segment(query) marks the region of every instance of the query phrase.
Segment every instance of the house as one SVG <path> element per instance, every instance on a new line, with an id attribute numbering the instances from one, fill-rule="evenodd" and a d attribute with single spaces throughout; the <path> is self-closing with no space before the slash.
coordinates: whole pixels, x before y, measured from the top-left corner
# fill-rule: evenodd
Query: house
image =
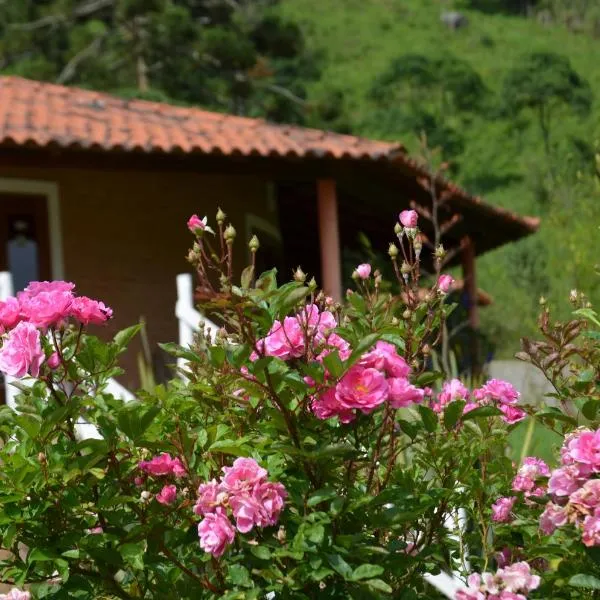
<path id="1" fill-rule="evenodd" d="M 421 183 L 427 173 L 401 145 L 210 112 L 194 108 L 118 98 L 112 95 L 11 77 L 0 77 L 0 270 L 11 270 L 17 289 L 31 279 L 64 278 L 75 282 L 80 293 L 101 299 L 114 308 L 113 330 L 146 318 L 151 342 L 176 340 L 178 326 L 174 316 L 176 274 L 186 270 L 185 254 L 191 240 L 184 223 L 193 212 L 213 218 L 218 206 L 224 208 L 240 235 L 239 254 L 246 252 L 242 240 L 256 233 L 261 241 L 262 265 L 278 264 L 286 277 L 298 265 L 315 276 L 332 296 L 341 296 L 342 248 L 353 246 L 357 231 L 363 231 L 379 249 L 386 250 L 398 212 L 414 203 L 427 209 L 432 199 Z M 487 204 L 441 178 L 436 185 L 449 193 L 440 215 L 446 225 L 445 246 L 458 250 L 454 261 L 464 265 L 465 289 L 471 298 L 476 297 L 475 256 L 535 232 L 539 222 Z M 477 325 L 476 302 L 470 304 L 471 323 Z"/>

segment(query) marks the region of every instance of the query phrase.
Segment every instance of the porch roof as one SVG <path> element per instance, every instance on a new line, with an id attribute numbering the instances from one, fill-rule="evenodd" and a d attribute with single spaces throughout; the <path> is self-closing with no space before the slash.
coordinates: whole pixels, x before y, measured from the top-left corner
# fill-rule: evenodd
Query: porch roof
<path id="1" fill-rule="evenodd" d="M 103 93 L 30 80 L 12 76 L 0 77 L 0 147 L 16 147 L 46 149 L 85 150 L 107 153 L 128 153 L 140 155 L 206 155 L 231 157 L 326 160 L 336 162 L 359 162 L 383 169 L 386 174 L 395 172 L 411 178 L 421 189 L 428 177 L 427 168 L 408 155 L 403 145 L 294 126 L 273 124 L 266 121 L 205 111 L 200 109 L 139 100 L 127 100 Z M 533 233 L 539 227 L 539 219 L 520 215 L 502 208 L 488 204 L 447 180 L 439 179 L 438 186 L 448 192 L 448 204 L 452 211 L 471 216 L 466 221 L 477 221 L 486 228 L 492 223 L 496 240 L 478 247 L 478 252 Z"/>

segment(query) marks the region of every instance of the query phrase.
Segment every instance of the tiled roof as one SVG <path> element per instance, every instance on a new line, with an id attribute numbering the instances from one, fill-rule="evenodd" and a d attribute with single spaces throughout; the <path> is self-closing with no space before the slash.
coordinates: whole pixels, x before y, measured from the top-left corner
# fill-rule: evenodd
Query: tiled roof
<path id="1" fill-rule="evenodd" d="M 210 112 L 199 109 L 145 101 L 123 99 L 103 93 L 30 80 L 12 76 L 0 76 L 0 146 L 52 147 L 149 153 L 216 154 L 230 156 L 321 158 L 386 162 L 399 165 L 417 178 L 428 175 L 426 169 L 407 155 L 402 145 L 294 126 L 272 124 L 262 120 Z M 443 186 L 450 190 L 456 203 L 517 227 L 523 236 L 537 229 L 540 220 L 530 217 L 525 217 L 485 203 L 479 198 L 471 196 L 459 187 L 444 181 Z"/>

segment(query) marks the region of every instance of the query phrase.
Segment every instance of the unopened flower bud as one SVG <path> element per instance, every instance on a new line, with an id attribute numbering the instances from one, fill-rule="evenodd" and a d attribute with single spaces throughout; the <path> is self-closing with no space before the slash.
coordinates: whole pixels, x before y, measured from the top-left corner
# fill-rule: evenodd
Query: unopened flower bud
<path id="1" fill-rule="evenodd" d="M 324 581 L 320 581 L 319 584 L 319 588 L 321 591 L 325 590 L 327 586 L 325 582 Z"/>
<path id="2" fill-rule="evenodd" d="M 374 282 L 376 287 L 380 286 L 382 282 L 383 279 L 381 274 L 379 273 L 377 273 L 374 278 Z"/>
<path id="3" fill-rule="evenodd" d="M 391 323 L 394 327 L 395 326 L 399 325 L 399 321 L 397 317 L 393 317 L 391 321 Z"/>
<path id="4" fill-rule="evenodd" d="M 278 541 L 283 544 L 286 540 L 287 536 L 285 528 L 281 525 L 277 532 L 276 536 Z"/>
<path id="5" fill-rule="evenodd" d="M 393 259 L 395 259 L 398 255 L 399 251 L 398 247 L 394 244 L 390 243 L 388 251 L 389 256 Z"/>
<path id="6" fill-rule="evenodd" d="M 298 282 L 303 283 L 306 281 L 306 275 L 302 270 L 300 266 L 299 265 L 294 273 L 294 280 Z"/>
<path id="7" fill-rule="evenodd" d="M 314 291 L 315 290 L 317 289 L 317 283 L 314 277 L 312 277 L 308 284 L 309 289 Z"/>
<path id="8" fill-rule="evenodd" d="M 402 275 L 407 276 L 411 271 L 412 270 L 410 265 L 405 261 L 404 260 L 401 266 L 401 271 Z"/>
<path id="9" fill-rule="evenodd" d="M 360 276 L 357 270 L 354 270 L 351 276 L 354 281 L 355 279 L 355 281 L 360 279 Z"/>
<path id="10" fill-rule="evenodd" d="M 422 243 L 419 237 L 416 237 L 413 242 L 413 246 L 417 260 L 418 258 L 419 260 L 422 249 Z"/>
<path id="11" fill-rule="evenodd" d="M 144 503 L 145 503 L 149 502 L 152 497 L 152 496 L 151 492 L 145 490 L 141 492 L 140 497 L 140 501 Z"/>
<path id="12" fill-rule="evenodd" d="M 430 293 L 429 292 L 424 295 L 424 301 L 425 303 L 429 303 L 433 300 L 434 296 Z"/>
<path id="13" fill-rule="evenodd" d="M 435 258 L 439 260 L 441 260 L 445 257 L 446 253 L 446 252 L 442 244 L 439 244 L 435 249 Z"/>
<path id="14" fill-rule="evenodd" d="M 569 298 L 571 302 L 576 302 L 578 297 L 578 292 L 576 289 L 572 289 L 570 292 L 570 294 Z"/>
<path id="15" fill-rule="evenodd" d="M 431 349 L 429 345 L 427 344 L 425 344 L 422 349 L 422 353 L 427 356 L 428 355 L 431 353 Z"/>
<path id="16" fill-rule="evenodd" d="M 232 244 L 236 236 L 236 232 L 233 226 L 231 224 L 226 227 L 223 235 L 225 240 L 227 244 Z"/>
<path id="17" fill-rule="evenodd" d="M 418 360 L 416 359 L 410 362 L 411 366 L 414 370 L 418 370 L 420 368 L 420 364 Z"/>
<path id="18" fill-rule="evenodd" d="M 255 235 L 253 235 L 249 242 L 248 246 L 250 250 L 252 253 L 256 253 L 260 246 L 259 238 Z"/>
<path id="19" fill-rule="evenodd" d="M 545 306 L 547 302 L 547 300 L 544 296 L 540 296 L 539 301 L 540 306 Z"/>
<path id="20" fill-rule="evenodd" d="M 216 215 L 216 222 L 220 225 L 222 225 L 226 218 L 226 214 L 224 213 L 220 207 L 219 207 L 217 212 Z"/>
<path id="21" fill-rule="evenodd" d="M 402 235 L 403 231 L 403 229 L 400 223 L 396 223 L 394 227 L 394 233 L 398 236 L 400 237 Z"/>
<path id="22" fill-rule="evenodd" d="M 58 353 L 59 352 L 53 352 L 47 360 L 47 364 L 49 368 L 53 370 L 57 368 L 60 364 L 60 357 Z"/>
<path id="23" fill-rule="evenodd" d="M 221 327 L 217 332 L 216 337 L 219 339 L 224 340 L 227 338 L 228 334 L 227 330 L 225 328 Z"/>
<path id="24" fill-rule="evenodd" d="M 403 317 L 404 320 L 409 320 L 412 316 L 412 312 L 408 309 L 406 309 L 403 313 L 402 317 Z"/>
<path id="25" fill-rule="evenodd" d="M 42 452 L 41 451 L 38 455 L 38 460 L 40 463 L 41 464 L 45 464 L 47 463 L 47 459 L 45 454 Z"/>

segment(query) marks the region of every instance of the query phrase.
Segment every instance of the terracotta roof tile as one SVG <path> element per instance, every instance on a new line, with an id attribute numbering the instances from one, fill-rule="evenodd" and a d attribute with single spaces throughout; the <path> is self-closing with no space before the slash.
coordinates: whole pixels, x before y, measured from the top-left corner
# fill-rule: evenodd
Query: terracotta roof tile
<path id="1" fill-rule="evenodd" d="M 400 164 L 417 178 L 427 174 L 426 169 L 408 156 L 401 144 L 373 140 L 300 127 L 274 124 L 261 120 L 209 112 L 204 110 L 138 100 L 126 100 L 103 93 L 24 79 L 12 76 L 0 76 L 0 145 L 12 144 L 45 147 L 51 144 L 66 148 L 91 148 L 109 151 L 122 150 L 149 153 L 195 153 L 231 155 L 365 160 Z M 456 201 L 495 218 L 513 223 L 525 234 L 537 230 L 539 219 L 525 217 L 485 203 L 450 182 L 440 181 L 451 192 Z"/>

